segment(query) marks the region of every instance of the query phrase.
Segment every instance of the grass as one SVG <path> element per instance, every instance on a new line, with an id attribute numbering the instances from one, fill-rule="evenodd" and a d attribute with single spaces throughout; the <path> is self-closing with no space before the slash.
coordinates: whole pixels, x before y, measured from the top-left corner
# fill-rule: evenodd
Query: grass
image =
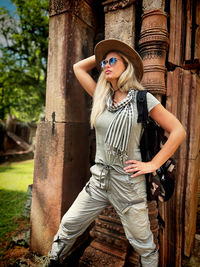
<path id="1" fill-rule="evenodd" d="M 8 163 L 0 165 L 0 230 L 1 228 L 0 235 L 0 241 L 10 232 L 15 230 L 17 228 L 19 220 L 22 219 L 22 214 L 24 207 L 25 201 L 26 203 L 28 185 L 33 183 L 33 160 L 29 160 L 21 162 L 13 163 Z"/>

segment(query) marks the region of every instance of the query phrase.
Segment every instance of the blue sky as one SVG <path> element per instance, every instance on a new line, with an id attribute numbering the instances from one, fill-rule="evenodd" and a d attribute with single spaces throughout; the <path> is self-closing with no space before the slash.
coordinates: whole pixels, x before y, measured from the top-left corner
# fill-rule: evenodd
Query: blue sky
<path id="1" fill-rule="evenodd" d="M 15 10 L 15 5 L 9 0 L 1 0 L 0 3 L 0 7 L 4 7 L 9 10 L 10 10 L 11 14 L 13 14 Z"/>
<path id="2" fill-rule="evenodd" d="M 0 7 L 4 7 L 8 10 L 9 10 L 11 15 L 14 17 L 15 7 L 15 5 L 9 0 L 0 0 Z M 6 45 L 6 43 L 4 38 L 0 33 L 0 44 L 5 45 Z"/>

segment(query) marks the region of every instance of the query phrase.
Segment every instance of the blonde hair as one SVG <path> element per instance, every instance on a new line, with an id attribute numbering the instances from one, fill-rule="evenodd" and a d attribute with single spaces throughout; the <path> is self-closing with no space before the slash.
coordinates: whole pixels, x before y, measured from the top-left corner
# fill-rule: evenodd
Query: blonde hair
<path id="1" fill-rule="evenodd" d="M 90 119 L 91 128 L 94 128 L 95 123 L 98 116 L 105 110 L 106 102 L 108 98 L 111 94 L 113 91 L 111 83 L 106 80 L 104 72 L 102 71 L 97 82 L 97 83 L 93 98 L 93 102 L 91 114 Z M 144 89 L 142 85 L 138 82 L 135 76 L 135 73 L 133 65 L 128 59 L 127 57 L 120 53 L 116 51 L 112 51 L 112 52 L 116 52 L 123 60 L 126 67 L 125 71 L 121 74 L 118 80 L 117 85 L 121 92 L 127 92 L 132 88 L 139 90 L 143 90 Z"/>

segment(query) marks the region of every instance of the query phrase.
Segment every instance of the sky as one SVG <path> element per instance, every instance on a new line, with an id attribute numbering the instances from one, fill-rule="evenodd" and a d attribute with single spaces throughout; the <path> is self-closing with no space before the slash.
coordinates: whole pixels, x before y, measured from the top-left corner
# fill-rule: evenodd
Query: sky
<path id="1" fill-rule="evenodd" d="M 13 14 L 15 10 L 15 5 L 9 0 L 0 0 L 0 7 L 4 7 L 9 10 L 10 10 L 11 14 Z"/>
<path id="2" fill-rule="evenodd" d="M 15 6 L 10 0 L 0 0 L 0 7 L 4 7 L 8 10 L 9 10 L 11 15 L 14 16 Z M 4 38 L 0 33 L 0 44 L 5 45 L 6 45 L 6 43 Z"/>

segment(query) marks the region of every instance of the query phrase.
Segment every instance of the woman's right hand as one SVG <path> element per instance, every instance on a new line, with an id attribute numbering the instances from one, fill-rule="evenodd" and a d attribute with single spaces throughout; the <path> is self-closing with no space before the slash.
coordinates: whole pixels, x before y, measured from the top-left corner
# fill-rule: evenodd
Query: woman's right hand
<path id="1" fill-rule="evenodd" d="M 93 55 L 74 64 L 73 67 L 74 72 L 76 77 L 81 85 L 86 91 L 89 95 L 93 97 L 94 92 L 96 87 L 96 83 L 95 81 L 88 72 L 96 66 L 96 63 L 95 56 Z"/>
<path id="2" fill-rule="evenodd" d="M 159 167 L 160 166 L 156 166 L 152 161 L 146 162 L 139 161 L 135 160 L 129 160 L 125 162 L 128 165 L 123 169 L 128 173 L 134 173 L 129 177 L 133 178 L 143 174 L 150 173 L 152 173 L 156 171 Z"/>

